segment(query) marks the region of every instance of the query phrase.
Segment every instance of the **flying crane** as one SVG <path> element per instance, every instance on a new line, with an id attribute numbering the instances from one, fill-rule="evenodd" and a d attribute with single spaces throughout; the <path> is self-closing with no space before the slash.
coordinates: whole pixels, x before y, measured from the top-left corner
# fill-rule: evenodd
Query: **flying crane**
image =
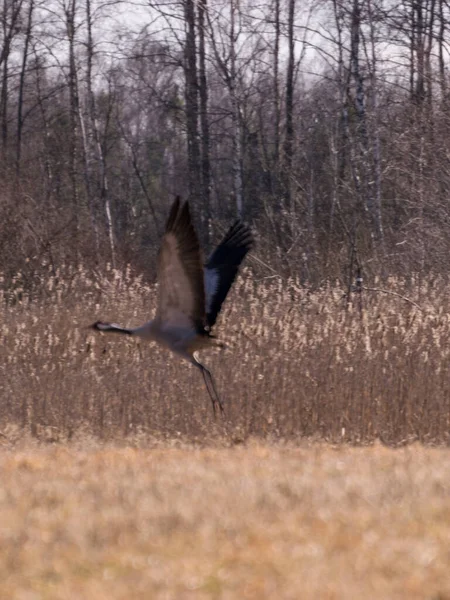
<path id="1" fill-rule="evenodd" d="M 159 286 L 156 315 L 154 319 L 134 328 L 126 328 L 113 323 L 97 322 L 92 325 L 95 330 L 134 336 L 157 342 L 188 361 L 201 371 L 215 414 L 217 403 L 222 413 L 223 405 L 211 373 L 198 359 L 198 351 L 209 346 L 223 346 L 211 333 L 222 305 L 235 279 L 242 261 L 253 245 L 253 236 L 248 226 L 238 220 L 232 225 L 223 239 L 208 259 L 205 265 L 202 264 L 200 246 L 191 219 L 188 202 L 182 204 L 178 196 L 172 205 L 158 256 L 157 271 Z"/>

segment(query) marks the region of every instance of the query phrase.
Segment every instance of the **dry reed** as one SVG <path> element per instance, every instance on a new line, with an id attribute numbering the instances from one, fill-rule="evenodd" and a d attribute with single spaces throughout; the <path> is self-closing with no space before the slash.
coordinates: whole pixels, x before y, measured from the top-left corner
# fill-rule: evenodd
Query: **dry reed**
<path id="1" fill-rule="evenodd" d="M 202 355 L 214 373 L 226 407 L 226 421 L 213 421 L 210 403 L 199 372 L 158 347 L 131 339 L 102 335 L 88 330 L 88 324 L 99 318 L 133 326 L 153 316 L 157 288 L 126 272 L 110 271 L 98 277 L 81 270 L 63 270 L 43 276 L 39 294 L 27 294 L 18 275 L 13 289 L 1 291 L 0 360 L 3 382 L 0 409 L 0 427 L 5 434 L 18 429 L 46 439 L 69 439 L 83 431 L 107 440 L 122 436 L 166 438 L 203 442 L 213 438 L 239 442 L 253 436 L 269 439 L 317 438 L 334 442 L 369 443 L 378 438 L 391 445 L 416 440 L 432 443 L 448 443 L 450 426 L 450 319 L 449 284 L 443 280 L 395 279 L 383 283 L 384 288 L 412 300 L 417 306 L 396 295 L 363 291 L 363 311 L 359 311 L 359 298 L 347 305 L 343 296 L 345 290 L 337 282 L 311 292 L 292 280 L 273 279 L 256 282 L 246 270 L 230 295 L 215 333 L 229 345 L 227 350 Z"/>

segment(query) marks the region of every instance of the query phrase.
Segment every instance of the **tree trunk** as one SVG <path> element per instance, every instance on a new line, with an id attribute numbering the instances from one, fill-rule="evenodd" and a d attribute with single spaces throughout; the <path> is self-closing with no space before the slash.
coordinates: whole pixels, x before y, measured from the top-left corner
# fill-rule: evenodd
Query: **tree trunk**
<path id="1" fill-rule="evenodd" d="M 368 8 L 368 16 L 370 32 L 371 53 L 370 84 L 372 103 L 372 112 L 371 127 L 369 130 L 370 144 L 372 148 L 373 158 L 373 176 L 370 176 L 370 181 L 368 184 L 374 191 L 370 193 L 373 198 L 373 216 L 375 223 L 375 231 L 378 239 L 382 244 L 384 240 L 384 235 L 381 205 L 381 184 L 382 176 L 381 161 L 380 124 L 378 102 L 378 80 L 377 76 L 378 72 L 377 68 L 376 35 L 374 24 L 374 18 L 371 0 L 367 0 Z"/>
<path id="2" fill-rule="evenodd" d="M 2 27 L 3 45 L 0 56 L 0 63 L 2 66 L 2 85 L 0 97 L 1 129 L 2 148 L 4 162 L 7 158 L 7 149 L 9 132 L 8 127 L 9 82 L 10 73 L 9 72 L 9 60 L 11 52 L 13 38 L 20 30 L 20 19 L 23 0 L 4 0 L 3 4 L 2 23 Z"/>
<path id="3" fill-rule="evenodd" d="M 415 21 L 416 25 L 416 30 L 415 34 L 416 44 L 417 78 L 414 94 L 414 99 L 418 105 L 422 104 L 425 98 L 425 34 L 423 10 L 422 0 L 415 0 L 414 6 L 416 17 Z"/>
<path id="4" fill-rule="evenodd" d="M 286 127 L 284 149 L 284 168 L 285 190 L 286 198 L 289 204 L 291 204 L 291 183 L 293 156 L 294 128 L 293 119 L 294 78 L 295 60 L 294 24 L 295 10 L 295 0 L 289 0 L 288 9 L 288 59 L 285 102 L 286 120 Z"/>
<path id="5" fill-rule="evenodd" d="M 6 158 L 6 152 L 8 133 L 8 118 L 7 114 L 8 104 L 8 64 L 10 52 L 10 39 L 8 23 L 8 0 L 4 0 L 3 5 L 2 23 L 3 43 L 4 44 L 2 54 L 2 84 L 0 100 L 1 128 L 2 149 L 4 161 Z"/>
<path id="6" fill-rule="evenodd" d="M 438 44 L 439 66 L 439 79 L 441 90 L 441 95 L 445 102 L 446 99 L 446 92 L 447 86 L 446 82 L 445 69 L 444 53 L 445 47 L 445 30 L 446 20 L 444 14 L 444 0 L 439 0 L 439 23 Z"/>
<path id="7" fill-rule="evenodd" d="M 23 105 L 25 81 L 26 72 L 32 29 L 32 24 L 34 5 L 34 0 L 29 0 L 27 24 L 25 35 L 25 39 L 22 60 L 19 82 L 19 84 L 17 118 L 17 138 L 16 161 L 16 174 L 19 175 L 21 158 L 22 144 L 23 118 Z"/>
<path id="8" fill-rule="evenodd" d="M 433 74 L 432 56 L 433 46 L 436 38 L 434 30 L 436 13 L 436 0 L 431 0 L 428 6 L 427 2 L 427 8 L 429 7 L 427 13 L 428 19 L 425 25 L 427 31 L 426 34 L 425 57 L 425 93 L 429 110 L 429 116 L 432 120 L 433 116 L 431 111 L 432 107 Z M 430 130 L 433 131 L 434 129 L 431 125 Z"/>
<path id="9" fill-rule="evenodd" d="M 77 260 L 79 260 L 80 242 L 80 223 L 81 217 L 80 212 L 78 182 L 78 130 L 79 102 L 76 63 L 75 44 L 75 28 L 76 0 L 70 0 L 66 10 L 66 27 L 69 46 L 69 93 L 70 99 L 69 116 L 70 138 L 69 161 L 69 173 L 74 214 L 75 230 L 75 245 L 77 256 Z"/>
<path id="10" fill-rule="evenodd" d="M 206 0 L 198 0 L 198 20 L 199 42 L 199 87 L 200 109 L 201 141 L 201 166 L 202 176 L 201 185 L 202 211 L 206 244 L 209 244 L 210 233 L 211 209 L 211 178 L 210 155 L 210 139 L 208 113 L 208 92 L 206 70 L 205 41 L 205 22 Z"/>
<path id="11" fill-rule="evenodd" d="M 370 234 L 377 239 L 382 238 L 381 217 L 377 209 L 374 198 L 372 169 L 369 158 L 369 137 L 368 133 L 364 81 L 360 66 L 360 49 L 361 13 L 360 0 L 354 0 L 352 9 L 351 26 L 350 69 L 356 90 L 354 103 L 357 117 L 357 123 L 355 133 L 355 142 L 351 153 L 354 184 L 358 195 L 362 196 L 365 210 L 369 217 L 370 223 Z"/>
<path id="12" fill-rule="evenodd" d="M 275 37 L 273 63 L 274 101 L 274 149 L 273 154 L 274 170 L 276 174 L 279 169 L 280 134 L 280 113 L 279 90 L 279 57 L 280 35 L 280 0 L 275 0 Z"/>
<path id="13" fill-rule="evenodd" d="M 333 178 L 332 195 L 329 219 L 329 233 L 333 233 L 336 209 L 339 205 L 340 201 L 340 193 L 343 186 L 345 174 L 345 168 L 347 161 L 347 146 L 348 120 L 348 75 L 345 77 L 344 56 L 343 30 L 342 18 L 337 0 L 333 0 L 334 17 L 337 32 L 338 74 L 339 100 L 339 106 L 340 110 L 336 120 L 336 125 L 334 135 L 336 141 L 332 145 L 331 152 L 333 160 Z M 332 249 L 331 248 L 332 237 L 328 235 L 328 250 Z"/>
<path id="14" fill-rule="evenodd" d="M 242 138 L 239 102 L 238 102 L 236 86 L 237 77 L 236 68 L 236 44 L 235 35 L 236 13 L 236 4 L 237 0 L 230 0 L 230 70 L 229 85 L 232 109 L 233 137 L 233 156 L 232 161 L 233 167 L 235 200 L 237 215 L 242 219 L 244 202 L 243 197 L 242 162 Z"/>
<path id="15" fill-rule="evenodd" d="M 114 269 L 116 266 L 116 255 L 114 230 L 108 190 L 108 184 L 106 170 L 106 163 L 100 140 L 97 121 L 97 113 L 95 97 L 92 86 L 92 69 L 94 53 L 94 47 L 92 31 L 92 23 L 91 0 L 86 0 L 87 40 L 87 88 L 89 120 L 94 144 L 94 152 L 99 170 L 97 184 L 96 188 L 100 190 L 100 198 L 103 203 L 104 207 L 110 250 L 111 263 Z M 97 193 L 93 198 L 88 188 L 90 200 L 90 208 L 91 222 L 94 236 L 97 261 L 99 257 L 99 235 L 96 218 L 96 207 L 94 204 L 94 198 L 97 199 Z M 87 162 L 86 166 L 90 171 L 88 155 L 87 153 Z M 88 178 L 87 183 L 89 185 L 90 172 L 86 173 Z M 90 155 L 90 144 L 86 150 Z"/>
<path id="16" fill-rule="evenodd" d="M 52 167 L 50 159 L 50 132 L 49 121 L 43 95 L 41 80 L 42 67 L 40 58 L 36 51 L 36 47 L 34 51 L 37 101 L 42 119 L 42 128 L 43 130 L 42 143 L 44 151 L 44 165 L 47 182 L 47 193 L 50 197 L 54 191 L 53 186 L 53 176 Z"/>
<path id="17" fill-rule="evenodd" d="M 201 191 L 200 183 L 201 179 L 200 157 L 199 144 L 198 121 L 199 112 L 198 105 L 198 89 L 196 55 L 195 15 L 194 4 L 194 0 L 184 0 L 184 6 L 186 33 L 184 55 L 185 93 L 187 138 L 188 150 L 188 177 L 189 193 L 192 199 L 198 201 Z"/>

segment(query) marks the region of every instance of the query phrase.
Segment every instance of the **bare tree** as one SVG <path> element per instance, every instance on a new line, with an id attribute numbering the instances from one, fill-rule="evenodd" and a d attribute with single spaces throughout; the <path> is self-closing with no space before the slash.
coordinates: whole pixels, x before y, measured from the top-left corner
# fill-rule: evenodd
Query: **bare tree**
<path id="1" fill-rule="evenodd" d="M 274 169 L 276 173 L 279 169 L 280 136 L 280 109 L 279 86 L 279 65 L 280 43 L 280 0 L 275 0 L 274 5 L 274 19 L 275 33 L 273 57 L 273 76 L 274 88 L 273 92 L 274 96 L 274 123 L 273 127 L 274 135 L 274 150 L 273 154 L 274 160 Z"/>
<path id="2" fill-rule="evenodd" d="M 232 163 L 234 198 L 236 207 L 236 211 L 239 216 L 243 216 L 244 205 L 242 167 L 243 162 L 242 143 L 242 127 L 238 94 L 237 67 L 237 59 L 236 44 L 238 36 L 237 26 L 238 12 L 237 0 L 230 0 L 229 8 L 228 31 L 222 29 L 223 25 L 219 24 L 220 45 L 223 46 L 222 39 L 225 34 L 227 41 L 226 50 L 221 52 L 213 21 L 208 12 L 208 18 L 210 39 L 218 67 L 229 94 L 232 129 L 231 133 L 232 141 Z"/>
<path id="3" fill-rule="evenodd" d="M 77 27 L 76 23 L 77 9 L 77 0 L 65 0 L 64 11 L 67 38 L 68 42 L 68 83 L 70 103 L 69 114 L 69 134 L 70 138 L 69 155 L 69 174 L 71 187 L 72 203 L 74 214 L 74 219 L 76 226 L 76 247 L 79 252 L 81 219 L 81 210 L 79 193 L 78 170 L 78 162 L 79 152 L 78 148 L 79 140 L 79 96 L 77 72 L 76 47 L 76 35 Z"/>
<path id="4" fill-rule="evenodd" d="M 8 123 L 9 77 L 9 63 L 13 40 L 20 30 L 23 0 L 3 0 L 3 4 L 1 16 L 1 26 L 3 42 L 0 55 L 0 64 L 2 68 L 2 82 L 0 98 L 1 129 L 2 147 L 5 159 L 8 140 Z"/>
<path id="5" fill-rule="evenodd" d="M 184 57 L 184 61 L 183 65 L 185 77 L 185 103 L 188 152 L 188 163 L 189 193 L 194 198 L 200 198 L 200 185 L 201 177 L 199 139 L 198 124 L 199 113 L 198 102 L 198 90 L 199 92 L 197 69 L 196 29 L 195 8 L 194 0 L 183 0 L 184 4 L 185 24 L 186 31 L 185 36 Z"/>
<path id="6" fill-rule="evenodd" d="M 97 189 L 99 189 L 100 200 L 104 206 L 111 256 L 112 265 L 116 267 L 116 256 L 114 231 L 108 185 L 107 169 L 106 158 L 102 148 L 97 116 L 96 98 L 93 89 L 93 76 L 94 42 L 92 28 L 93 24 L 92 19 L 92 13 L 91 0 L 86 0 L 86 12 L 87 42 L 86 46 L 87 62 L 86 78 L 89 119 L 95 158 L 97 165 Z M 90 210 L 92 226 L 94 235 L 97 260 L 99 255 L 99 234 L 96 219 L 96 213 L 94 203 L 89 185 L 90 173 L 90 150 L 85 142 L 85 156 L 87 191 L 90 204 Z M 82 120 L 81 111 L 80 116 Z"/>
<path id="7" fill-rule="evenodd" d="M 202 175 L 201 182 L 202 212 L 205 225 L 204 228 L 206 242 L 209 243 L 209 235 L 211 216 L 211 177 L 210 154 L 210 137 L 208 107 L 208 91 L 206 61 L 205 29 L 206 23 L 205 14 L 207 6 L 206 0 L 199 0 L 197 9 L 198 13 L 199 65 L 199 88 L 200 110 L 201 142 L 201 171 Z"/>
<path id="8" fill-rule="evenodd" d="M 288 22 L 287 26 L 288 46 L 288 62 L 286 78 L 285 101 L 285 112 L 286 126 L 284 148 L 284 163 L 285 185 L 285 190 L 288 201 L 291 202 L 291 183 L 293 154 L 294 132 L 294 120 L 293 116 L 294 94 L 295 58 L 294 24 L 295 14 L 295 0 L 288 0 Z"/>
<path id="9" fill-rule="evenodd" d="M 30 51 L 30 47 L 33 24 L 33 15 L 35 4 L 35 0 L 29 0 L 27 15 L 27 20 L 23 50 L 20 73 L 19 80 L 19 88 L 17 104 L 17 138 L 16 161 L 16 173 L 19 174 L 20 168 L 22 145 L 23 117 L 24 94 L 26 73 Z"/>

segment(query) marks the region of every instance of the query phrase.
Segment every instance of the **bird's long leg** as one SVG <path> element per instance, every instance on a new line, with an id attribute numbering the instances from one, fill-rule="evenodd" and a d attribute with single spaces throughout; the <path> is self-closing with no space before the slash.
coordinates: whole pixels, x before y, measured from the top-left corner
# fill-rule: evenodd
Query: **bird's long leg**
<path id="1" fill-rule="evenodd" d="M 215 384 L 214 379 L 211 373 L 197 358 L 194 353 L 192 360 L 193 364 L 201 370 L 205 384 L 211 400 L 213 408 L 214 416 L 216 415 L 216 403 L 218 404 L 221 412 L 223 415 L 224 411 L 222 402 L 216 388 Z"/>

